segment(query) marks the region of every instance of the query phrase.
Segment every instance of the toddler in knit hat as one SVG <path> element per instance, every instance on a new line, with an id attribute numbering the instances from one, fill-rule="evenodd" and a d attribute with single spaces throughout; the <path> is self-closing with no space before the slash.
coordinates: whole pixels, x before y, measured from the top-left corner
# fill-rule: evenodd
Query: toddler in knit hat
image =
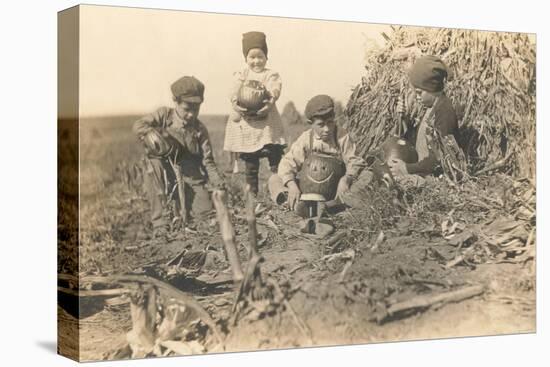
<path id="1" fill-rule="evenodd" d="M 258 193 L 258 177 L 260 162 L 260 158 L 267 158 L 272 172 L 276 172 L 279 163 L 284 152 L 285 142 L 282 122 L 276 103 L 281 94 L 282 84 L 280 74 L 266 67 L 268 50 L 265 33 L 253 31 L 244 33 L 242 39 L 242 52 L 247 66 L 234 74 L 234 83 L 230 99 L 232 108 L 226 127 L 224 145 L 224 151 L 239 153 L 239 158 L 245 162 L 245 172 L 246 182 L 253 193 Z M 260 108 L 256 110 L 251 110 L 244 107 L 239 103 L 239 93 L 242 86 L 251 81 L 265 89 L 265 97 Z"/>

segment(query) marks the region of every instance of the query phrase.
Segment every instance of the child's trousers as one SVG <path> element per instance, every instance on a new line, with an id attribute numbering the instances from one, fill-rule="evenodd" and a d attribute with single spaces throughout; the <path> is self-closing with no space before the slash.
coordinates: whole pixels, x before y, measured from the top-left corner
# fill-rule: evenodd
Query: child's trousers
<path id="1" fill-rule="evenodd" d="M 281 160 L 284 153 L 284 145 L 274 144 L 267 144 L 261 149 L 252 153 L 240 153 L 240 157 L 245 163 L 245 179 L 251 190 L 254 194 L 258 194 L 258 186 L 259 178 L 258 178 L 260 163 L 260 158 L 268 158 L 270 169 L 273 173 L 277 172 L 278 165 Z"/>
<path id="2" fill-rule="evenodd" d="M 170 221 L 167 205 L 169 198 L 173 198 L 176 203 L 176 209 L 180 212 L 180 206 L 177 185 L 174 171 L 168 161 L 152 158 L 146 160 L 147 164 L 147 174 L 145 178 L 146 189 L 149 195 L 149 200 L 151 208 L 151 216 L 153 227 L 156 228 L 167 225 Z M 185 183 L 185 201 L 188 213 L 192 213 L 193 217 L 199 217 L 208 214 L 213 208 L 209 192 L 206 188 L 204 183 Z"/>

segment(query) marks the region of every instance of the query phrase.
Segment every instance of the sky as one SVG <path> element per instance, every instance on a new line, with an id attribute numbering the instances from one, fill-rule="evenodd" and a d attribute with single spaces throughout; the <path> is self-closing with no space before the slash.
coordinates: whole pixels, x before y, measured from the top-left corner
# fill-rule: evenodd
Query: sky
<path id="1" fill-rule="evenodd" d="M 254 30 L 266 32 L 268 47 L 268 67 L 279 72 L 283 81 L 283 90 L 277 105 L 280 111 L 287 101 L 293 101 L 301 113 L 310 98 L 317 94 L 327 94 L 344 103 L 364 73 L 364 56 L 366 48 L 382 42 L 381 32 L 388 29 L 386 25 L 362 23 L 327 21 L 160 10 L 85 5 L 80 8 L 80 115 L 84 117 L 123 114 L 145 114 L 159 107 L 172 105 L 170 84 L 183 75 L 194 75 L 206 85 L 205 100 L 201 109 L 201 114 L 228 114 L 230 109 L 229 96 L 233 73 L 245 67 L 241 46 L 242 33 Z"/>

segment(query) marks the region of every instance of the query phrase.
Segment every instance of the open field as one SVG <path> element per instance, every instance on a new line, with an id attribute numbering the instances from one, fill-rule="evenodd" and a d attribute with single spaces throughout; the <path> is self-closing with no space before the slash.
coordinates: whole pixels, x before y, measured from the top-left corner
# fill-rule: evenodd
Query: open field
<path id="1" fill-rule="evenodd" d="M 136 116 L 122 116 L 81 120 L 80 180 L 80 270 L 81 275 L 145 274 L 165 281 L 195 298 L 210 315 L 224 333 L 226 350 L 230 351 L 452 337 L 535 331 L 534 238 L 519 224 L 515 199 L 523 189 L 506 176 L 480 178 L 476 184 L 486 190 L 465 197 L 455 196 L 457 188 L 434 179 L 435 191 L 411 192 L 405 209 L 392 208 L 393 193 L 386 189 L 374 187 L 365 192 L 363 210 L 350 210 L 333 216 L 338 232 L 345 235 L 333 244 L 303 236 L 297 229 L 298 222 L 292 213 L 271 204 L 262 186 L 259 198 L 267 210 L 258 218 L 259 244 L 263 258 L 262 272 L 279 283 L 294 311 L 282 307 L 272 314 L 248 313 L 235 326 L 230 323 L 234 294 L 219 232 L 215 226 L 200 227 L 197 234 L 174 232 L 167 243 L 151 238 L 148 203 L 140 183 L 140 173 L 133 174 L 144 154 L 130 129 Z M 126 342 L 126 335 L 132 327 L 129 303 L 111 304 L 108 297 L 80 297 L 80 353 L 84 360 L 112 357 Z M 233 193 L 229 199 L 242 261 L 246 261 L 247 228 L 239 189 L 243 181 L 242 174 L 226 176 Z M 502 232 L 533 250 L 528 257 L 517 246 L 518 260 L 508 251 L 493 253 L 490 241 L 483 242 L 481 234 L 492 235 L 487 228 L 497 219 L 513 213 L 514 217 L 501 225 Z M 414 299 L 461 290 L 477 285 L 483 291 L 460 303 L 439 302 L 388 315 L 390 308 Z M 221 150 L 225 121 L 224 116 L 206 116 L 200 119 L 207 125 L 215 150 L 215 158 L 222 171 L 229 168 L 227 154 Z M 184 248 L 203 254 L 205 259 L 199 267 L 180 267 L 177 271 L 164 265 Z M 202 352 L 216 351 L 215 341 L 210 332 L 197 337 L 203 347 Z M 75 323 L 75 308 L 60 310 L 60 323 Z M 296 125 L 287 129 L 289 140 L 293 140 L 306 126 Z M 268 174 L 265 162 L 261 170 L 263 183 Z M 474 190 L 477 186 L 466 185 L 459 190 Z M 525 222 L 534 224 L 534 215 Z M 480 207 L 472 207 L 474 198 Z M 74 343 L 68 336 L 63 342 Z"/>

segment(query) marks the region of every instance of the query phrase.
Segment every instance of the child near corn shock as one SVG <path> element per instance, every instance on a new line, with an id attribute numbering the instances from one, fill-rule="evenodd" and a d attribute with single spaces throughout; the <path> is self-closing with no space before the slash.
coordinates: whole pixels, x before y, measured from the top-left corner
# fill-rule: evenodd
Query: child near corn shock
<path id="1" fill-rule="evenodd" d="M 352 185 L 366 165 L 363 159 L 356 154 L 356 147 L 349 135 L 344 132 L 340 138 L 335 120 L 334 102 L 332 98 L 326 95 L 317 95 L 307 102 L 305 115 L 311 128 L 300 135 L 283 157 L 278 168 L 278 176 L 288 191 L 288 202 L 291 208 L 300 212 L 298 205 L 302 192 L 297 177 L 307 159 L 311 154 L 320 153 L 338 158 L 345 166 L 345 174 L 339 181 L 336 193 L 336 198 L 349 191 Z"/>
<path id="2" fill-rule="evenodd" d="M 408 164 L 399 159 L 394 159 L 387 163 L 393 176 L 397 181 L 407 180 L 417 184 L 423 181 L 422 177 L 432 174 L 440 164 L 435 144 L 436 132 L 443 138 L 456 138 L 458 130 L 458 121 L 455 110 L 450 99 L 445 94 L 443 90 L 448 73 L 446 65 L 436 56 L 425 56 L 418 59 L 413 65 L 408 72 L 409 81 L 416 90 L 417 101 L 428 109 L 417 128 L 416 141 L 415 147 L 418 154 L 418 162 Z M 459 154 L 460 149 L 454 139 L 450 139 L 456 153 Z M 398 107 L 403 112 L 403 105 Z"/>
<path id="3" fill-rule="evenodd" d="M 243 34 L 242 43 L 243 54 L 247 65 L 243 70 L 235 73 L 235 80 L 231 94 L 232 112 L 229 117 L 225 130 L 224 151 L 239 153 L 239 158 L 245 162 L 245 172 L 246 182 L 255 195 L 258 191 L 258 176 L 260 164 L 260 158 L 267 158 L 272 172 L 276 172 L 279 163 L 284 152 L 285 142 L 281 117 L 275 104 L 281 93 L 282 85 L 281 79 L 278 73 L 266 67 L 268 51 L 265 34 L 261 32 L 250 32 Z M 255 113 L 251 113 L 238 104 L 238 96 L 239 90 L 245 82 L 253 80 L 260 82 L 264 85 L 267 92 L 264 106 Z"/>
<path id="4" fill-rule="evenodd" d="M 147 166 L 148 174 L 145 181 L 150 200 L 152 221 L 155 236 L 160 236 L 166 234 L 169 221 L 165 214 L 165 207 L 168 200 L 167 193 L 174 192 L 177 196 L 179 190 L 175 190 L 176 180 L 174 170 L 171 165 L 170 158 L 174 159 L 181 172 L 184 183 L 185 209 L 196 217 L 205 215 L 213 209 L 207 184 L 212 188 L 223 187 L 223 180 L 218 171 L 213 157 L 213 153 L 207 129 L 198 118 L 199 111 L 204 97 L 204 85 L 197 79 L 191 76 L 184 76 L 171 85 L 171 89 L 175 106 L 172 108 L 162 107 L 151 114 L 145 116 L 135 122 L 132 129 L 141 141 L 153 130 L 159 131 L 161 135 L 170 138 L 178 148 L 178 157 L 159 157 L 148 150 L 147 155 Z"/>

